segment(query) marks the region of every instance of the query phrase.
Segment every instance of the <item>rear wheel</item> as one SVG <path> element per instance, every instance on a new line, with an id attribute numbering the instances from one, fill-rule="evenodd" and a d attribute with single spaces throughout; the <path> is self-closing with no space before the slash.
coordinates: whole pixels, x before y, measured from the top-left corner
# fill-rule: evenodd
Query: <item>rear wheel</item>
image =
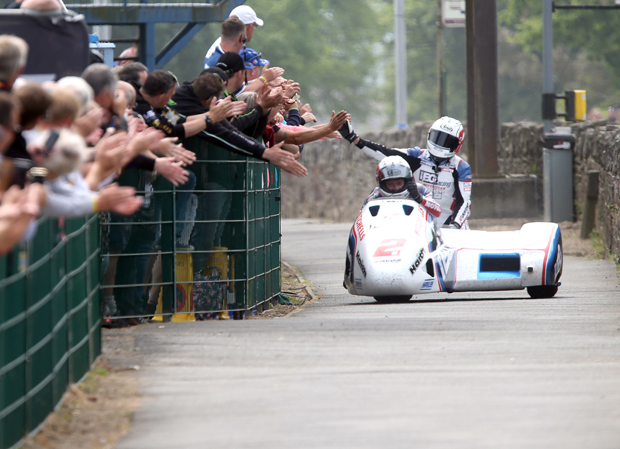
<path id="1" fill-rule="evenodd" d="M 400 295 L 396 296 L 375 296 L 374 299 L 378 302 L 383 304 L 394 303 L 403 303 L 407 302 L 411 299 L 412 295 Z"/>
<path id="2" fill-rule="evenodd" d="M 527 291 L 531 298 L 537 299 L 542 298 L 549 298 L 554 297 L 558 290 L 558 285 L 544 285 L 542 286 L 535 286 L 527 287 Z"/>

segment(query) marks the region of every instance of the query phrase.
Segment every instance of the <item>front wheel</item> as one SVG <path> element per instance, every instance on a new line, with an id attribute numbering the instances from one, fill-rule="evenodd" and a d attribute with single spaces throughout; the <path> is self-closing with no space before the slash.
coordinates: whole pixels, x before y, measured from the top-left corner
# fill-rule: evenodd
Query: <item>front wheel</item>
<path id="1" fill-rule="evenodd" d="M 403 303 L 407 302 L 411 299 L 412 295 L 406 296 L 408 295 L 400 295 L 396 296 L 375 296 L 374 299 L 378 302 L 383 304 L 396 303 Z"/>
<path id="2" fill-rule="evenodd" d="M 537 299 L 544 298 L 552 298 L 557 293 L 558 289 L 558 285 L 544 285 L 542 286 L 535 286 L 527 287 L 527 291 L 531 298 Z"/>

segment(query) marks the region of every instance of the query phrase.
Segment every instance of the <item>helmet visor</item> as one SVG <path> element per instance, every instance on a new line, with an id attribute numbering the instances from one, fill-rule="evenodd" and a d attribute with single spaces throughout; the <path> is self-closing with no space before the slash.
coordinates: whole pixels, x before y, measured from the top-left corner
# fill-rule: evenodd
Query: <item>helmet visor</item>
<path id="1" fill-rule="evenodd" d="M 431 142 L 441 147 L 449 149 L 452 151 L 454 151 L 459 147 L 460 143 L 458 138 L 451 135 L 442 131 L 432 129 L 434 130 L 430 131 L 428 139 Z"/>

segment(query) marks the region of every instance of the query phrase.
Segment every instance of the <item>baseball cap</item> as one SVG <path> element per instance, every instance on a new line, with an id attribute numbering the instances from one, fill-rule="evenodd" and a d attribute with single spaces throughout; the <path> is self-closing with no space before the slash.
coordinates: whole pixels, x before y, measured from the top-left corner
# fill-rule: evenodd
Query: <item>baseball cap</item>
<path id="1" fill-rule="evenodd" d="M 263 26 L 263 20 L 258 18 L 254 10 L 250 7 L 246 5 L 242 5 L 235 8 L 231 11 L 230 16 L 235 15 L 246 25 L 254 23 L 259 26 Z"/>
<path id="2" fill-rule="evenodd" d="M 269 60 L 261 59 L 261 53 L 258 53 L 254 50 L 250 48 L 242 48 L 239 53 L 243 59 L 244 63 L 246 69 L 251 69 L 257 66 L 263 66 L 269 64 Z"/>
<path id="3" fill-rule="evenodd" d="M 217 67 L 211 67 L 204 69 L 200 72 L 200 76 L 201 75 L 205 73 L 210 73 L 218 75 L 224 84 L 226 84 L 228 80 L 228 76 L 225 71 L 220 68 L 216 66 Z"/>
<path id="4" fill-rule="evenodd" d="M 238 53 L 234 52 L 225 52 L 218 60 L 216 66 L 223 70 L 227 75 L 229 77 L 235 73 L 244 69 L 245 67 L 242 57 Z"/>

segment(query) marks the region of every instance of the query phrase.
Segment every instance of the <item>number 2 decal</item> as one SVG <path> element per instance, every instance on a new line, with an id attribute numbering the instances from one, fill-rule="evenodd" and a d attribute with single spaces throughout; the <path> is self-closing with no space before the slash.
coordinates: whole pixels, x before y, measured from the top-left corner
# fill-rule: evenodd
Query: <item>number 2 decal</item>
<path id="1" fill-rule="evenodd" d="M 402 238 L 396 239 L 386 239 L 381 241 L 382 246 L 378 247 L 373 256 L 374 257 L 392 257 L 397 256 L 401 253 L 399 248 L 402 248 L 406 241 L 406 239 Z"/>

